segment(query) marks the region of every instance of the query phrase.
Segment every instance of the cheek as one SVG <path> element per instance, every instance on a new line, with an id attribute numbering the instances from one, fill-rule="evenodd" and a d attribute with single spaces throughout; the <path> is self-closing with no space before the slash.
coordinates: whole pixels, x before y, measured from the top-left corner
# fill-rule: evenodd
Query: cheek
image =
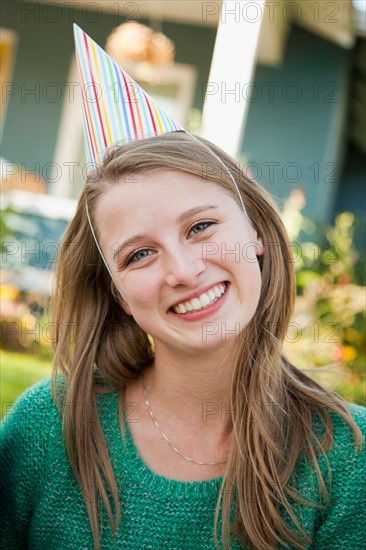
<path id="1" fill-rule="evenodd" d="M 138 270 L 130 273 L 120 281 L 120 288 L 125 290 L 124 294 L 126 301 L 131 309 L 131 312 L 133 316 L 142 310 L 147 310 L 155 305 L 158 298 L 158 283 L 151 273 L 148 274 L 147 270 L 141 270 L 140 272 Z"/>
<path id="2" fill-rule="evenodd" d="M 125 299 L 128 305 L 129 313 L 133 318 L 139 327 L 148 334 L 154 334 L 154 325 L 156 325 L 156 318 L 152 314 L 156 309 L 158 295 L 156 287 L 150 278 L 140 276 L 136 273 L 132 273 L 126 278 L 121 286 L 126 289 L 125 295 Z"/>
<path id="3" fill-rule="evenodd" d="M 249 301 L 254 309 L 256 309 L 260 298 L 262 282 L 261 277 L 261 273 L 259 265 L 257 261 L 254 263 L 245 262 L 241 275 L 243 283 L 244 298 Z"/>
<path id="4" fill-rule="evenodd" d="M 249 263 L 256 263 L 256 242 L 252 239 L 247 227 L 242 227 L 239 219 L 237 225 L 238 226 L 230 226 L 221 231 L 218 231 L 210 240 L 214 241 L 214 243 L 208 243 L 208 247 L 211 245 L 212 252 L 211 253 L 212 258 L 219 260 L 223 263 L 227 263 L 228 265 L 237 264 L 244 262 Z"/>

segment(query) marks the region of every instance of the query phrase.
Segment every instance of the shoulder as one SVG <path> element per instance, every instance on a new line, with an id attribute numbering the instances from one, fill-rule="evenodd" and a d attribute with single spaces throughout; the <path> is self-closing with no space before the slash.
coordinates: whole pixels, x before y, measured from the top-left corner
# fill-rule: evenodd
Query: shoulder
<path id="1" fill-rule="evenodd" d="M 366 524 L 364 514 L 364 510 L 366 490 L 366 408 L 352 403 L 345 404 L 362 436 L 361 442 L 357 447 L 352 428 L 339 413 L 330 412 L 333 429 L 333 444 L 330 450 L 318 461 L 322 472 L 329 496 L 323 508 L 317 512 L 314 527 L 314 542 L 311 550 L 322 550 L 329 547 L 329 543 L 332 542 L 332 548 L 352 548 L 356 550 L 363 548 L 366 535 Z"/>
<path id="2" fill-rule="evenodd" d="M 57 423 L 61 422 L 60 414 L 52 397 L 51 386 L 51 377 L 47 377 L 33 385 L 20 395 L 11 408 L 7 411 L 1 424 L 0 439 L 0 469 L 6 468 L 8 470 L 13 466 L 19 465 L 28 466 L 40 464 L 45 456 L 51 427 Z M 7 463 L 10 457 L 14 460 L 12 464 Z"/>
<path id="3" fill-rule="evenodd" d="M 365 430 L 366 422 L 366 407 L 352 403 L 346 402 L 345 404 L 353 419 L 361 430 Z M 343 418 L 340 414 L 332 411 L 330 411 L 330 416 L 331 416 L 334 427 L 343 432 L 345 427 L 349 426 L 347 422 Z"/>
<path id="4" fill-rule="evenodd" d="M 317 489 L 320 489 L 313 459 L 316 457 L 320 473 L 323 479 L 325 487 L 333 502 L 337 500 L 341 501 L 348 497 L 361 500 L 362 490 L 366 491 L 366 451 L 365 447 L 366 437 L 366 408 L 352 403 L 344 403 L 359 431 L 357 436 L 361 435 L 361 440 L 356 441 L 355 435 L 350 425 L 339 412 L 335 412 L 327 408 L 326 410 L 329 415 L 328 426 L 325 425 L 318 412 L 312 414 L 312 430 L 317 443 L 313 440 L 311 452 L 311 458 L 307 446 L 297 462 L 293 472 L 308 497 L 313 496 L 318 501 L 321 490 L 316 497 Z M 327 427 L 331 428 L 332 434 L 332 440 L 330 448 L 325 452 L 320 450 L 319 445 L 323 440 Z"/>
<path id="5" fill-rule="evenodd" d="M 347 488 L 357 494 L 362 486 L 366 494 L 366 408 L 362 406 L 351 403 L 346 403 L 347 408 L 350 413 L 352 418 L 361 434 L 361 440 L 359 445 L 356 445 L 355 437 L 351 426 L 344 419 L 341 415 L 334 413 L 330 414 L 333 424 L 333 445 L 328 454 L 332 471 L 334 478 L 332 485 L 333 492 L 338 490 L 341 495 Z"/>
<path id="6" fill-rule="evenodd" d="M 12 407 L 8 410 L 1 424 L 0 439 L 0 516 L 2 520 L 2 525 L 8 527 L 0 529 L 0 547 L 17 548 L 26 546 L 29 521 L 40 497 L 45 481 L 54 450 L 54 437 L 58 437 L 59 430 L 53 428 L 62 426 L 61 418 L 52 397 L 51 384 L 51 377 L 47 377 L 33 385 L 20 395 Z"/>
<path id="7" fill-rule="evenodd" d="M 351 415 L 352 419 L 359 430 L 363 440 L 361 448 L 357 449 L 354 434 L 352 428 L 348 422 L 344 419 L 340 413 L 328 410 L 331 424 L 333 431 L 333 443 L 332 447 L 328 452 L 328 456 L 335 461 L 349 460 L 359 454 L 365 453 L 366 427 L 366 407 L 352 403 L 345 403 L 346 407 Z M 322 429 L 324 431 L 324 423 Z"/>
<path id="8" fill-rule="evenodd" d="M 17 425 L 20 429 L 29 429 L 31 425 L 40 423 L 42 428 L 45 428 L 48 423 L 49 416 L 54 417 L 58 411 L 55 403 L 52 397 L 51 386 L 51 377 L 46 377 L 25 390 L 16 400 L 9 410 L 6 413 L 2 423 L 2 431 L 6 430 L 11 426 Z"/>
<path id="9" fill-rule="evenodd" d="M 300 507 L 304 518 L 308 518 L 308 523 L 312 538 L 311 550 L 322 550 L 332 548 L 352 548 L 356 550 L 363 550 L 366 531 L 363 509 L 366 491 L 366 452 L 365 448 L 366 434 L 366 408 L 352 403 L 344 403 L 361 435 L 361 445 L 356 444 L 354 433 L 350 425 L 339 412 L 335 412 L 327 408 L 329 415 L 329 423 L 333 433 L 333 439 L 330 449 L 324 453 L 313 447 L 312 458 L 316 457 L 323 484 L 319 480 L 314 465 L 308 454 L 302 455 L 295 467 L 295 479 L 299 484 L 301 496 L 317 504 L 316 509 L 312 506 Z M 312 417 L 312 428 L 318 443 L 322 441 L 326 428 L 318 413 L 314 413 Z"/>
<path id="10" fill-rule="evenodd" d="M 325 479 L 328 478 L 329 469 L 331 474 L 337 476 L 333 479 L 339 481 L 339 483 L 348 482 L 347 474 L 353 468 L 353 479 L 356 474 L 362 475 L 362 469 L 365 458 L 366 424 L 366 408 L 357 404 L 345 402 L 345 405 L 358 431 L 358 436 L 361 434 L 361 442 L 359 438 L 357 444 L 354 432 L 349 422 L 344 419 L 340 412 L 336 412 L 326 407 L 326 412 L 329 414 L 328 427 L 318 413 L 313 413 L 312 420 L 312 427 L 314 435 L 318 442 L 322 441 L 327 428 L 331 428 L 332 434 L 332 443 L 330 448 L 325 454 L 314 447 L 312 451 L 316 451 L 320 469 Z M 335 488 L 334 482 L 332 482 L 332 490 Z"/>

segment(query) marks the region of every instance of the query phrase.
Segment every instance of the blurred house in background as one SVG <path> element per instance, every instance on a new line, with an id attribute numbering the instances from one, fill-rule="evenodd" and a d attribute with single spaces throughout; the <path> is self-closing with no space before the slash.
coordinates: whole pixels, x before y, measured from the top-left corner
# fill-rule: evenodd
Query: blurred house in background
<path id="1" fill-rule="evenodd" d="M 331 223 L 337 210 L 350 210 L 365 221 L 362 199 L 365 193 L 363 177 L 366 152 L 365 105 L 360 98 L 365 95 L 366 53 L 364 2 L 339 1 L 329 2 L 266 2 L 252 80 L 248 82 L 241 80 L 241 64 L 245 54 L 245 35 L 236 51 L 226 50 L 227 62 L 236 64 L 236 82 L 210 82 L 209 78 L 218 24 L 225 18 L 239 21 L 245 18 L 255 25 L 259 16 L 254 2 L 230 2 L 220 13 L 221 1 L 175 1 L 89 2 L 82 0 L 74 2 L 51 2 L 4 2 L 0 45 L 3 68 L 1 73 L 3 152 L 9 166 L 2 173 L 2 184 L 6 185 L 10 177 L 22 180 L 24 172 L 36 174 L 46 183 L 48 193 L 76 199 L 83 183 L 84 151 L 79 85 L 75 65 L 72 24 L 76 22 L 103 47 L 114 28 L 129 20 L 139 21 L 166 35 L 175 44 L 175 61 L 166 65 L 136 64 L 131 67 L 132 75 L 189 130 L 199 133 L 201 113 L 212 94 L 219 94 L 223 103 L 247 103 L 246 116 L 243 133 L 238 144 L 238 161 L 282 203 L 294 189 L 303 189 L 306 197 L 305 214 L 320 224 Z M 230 131 L 230 120 L 226 120 L 226 131 Z"/>

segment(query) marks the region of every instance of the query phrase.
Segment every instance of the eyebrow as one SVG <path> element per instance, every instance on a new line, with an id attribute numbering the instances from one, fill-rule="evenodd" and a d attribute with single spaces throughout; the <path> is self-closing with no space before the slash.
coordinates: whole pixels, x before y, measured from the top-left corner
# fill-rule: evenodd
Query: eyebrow
<path id="1" fill-rule="evenodd" d="M 194 207 L 186 211 L 179 215 L 176 221 L 179 225 L 183 223 L 193 216 L 203 211 L 215 209 L 219 208 L 219 206 L 207 204 L 195 207 Z M 123 242 L 119 245 L 114 253 L 113 258 L 115 259 L 121 251 L 131 245 L 136 244 L 141 241 L 149 238 L 147 234 L 138 234 Z"/>

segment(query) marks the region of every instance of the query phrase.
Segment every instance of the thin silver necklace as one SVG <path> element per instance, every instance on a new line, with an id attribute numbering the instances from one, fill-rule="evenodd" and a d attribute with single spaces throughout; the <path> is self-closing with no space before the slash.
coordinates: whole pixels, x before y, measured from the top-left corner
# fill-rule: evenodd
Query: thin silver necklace
<path id="1" fill-rule="evenodd" d="M 165 440 L 174 452 L 176 453 L 184 459 L 192 463 L 200 465 L 214 465 L 223 464 L 228 461 L 210 462 L 200 461 L 196 461 L 188 457 L 181 452 L 172 444 L 167 436 L 160 427 L 158 422 L 152 410 L 148 399 L 147 392 L 145 384 L 144 375 L 145 374 L 141 373 L 144 396 L 145 402 L 150 415 L 154 423 Z"/>

